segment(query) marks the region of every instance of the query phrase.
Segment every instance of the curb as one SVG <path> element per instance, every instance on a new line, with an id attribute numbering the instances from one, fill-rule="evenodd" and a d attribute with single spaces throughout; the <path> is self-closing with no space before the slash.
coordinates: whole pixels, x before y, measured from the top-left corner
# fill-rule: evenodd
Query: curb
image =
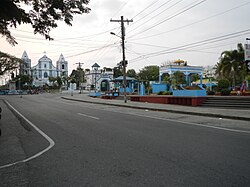
<path id="1" fill-rule="evenodd" d="M 250 118 L 246 117 L 236 116 L 231 116 L 220 114 L 202 113 L 197 112 L 183 111 L 167 109 L 162 109 L 149 107 L 139 106 L 124 105 L 120 104 L 106 103 L 91 101 L 84 100 L 80 99 L 70 98 L 62 96 L 61 98 L 67 100 L 82 102 L 88 103 L 99 104 L 114 106 L 129 108 L 140 109 L 149 110 L 165 112 L 175 113 L 184 114 L 195 115 L 209 117 L 213 117 L 229 119 L 235 120 L 250 121 Z"/>

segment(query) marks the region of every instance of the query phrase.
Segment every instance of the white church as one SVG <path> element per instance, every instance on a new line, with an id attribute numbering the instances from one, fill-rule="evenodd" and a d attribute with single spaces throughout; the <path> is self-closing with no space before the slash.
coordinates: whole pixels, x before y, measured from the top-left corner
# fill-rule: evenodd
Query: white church
<path id="1" fill-rule="evenodd" d="M 67 78 L 68 76 L 68 62 L 67 62 L 62 54 L 60 56 L 56 63 L 56 66 L 53 65 L 52 60 L 45 55 L 41 58 L 38 61 L 37 65 L 31 67 L 31 60 L 28 56 L 26 51 L 24 51 L 22 56 L 21 58 L 24 62 L 24 63 L 20 65 L 19 75 L 30 75 L 33 79 L 33 81 L 32 86 L 39 87 L 39 86 L 43 86 L 46 84 L 50 85 L 49 78 L 50 77 L 60 77 L 63 79 L 62 80 Z"/>

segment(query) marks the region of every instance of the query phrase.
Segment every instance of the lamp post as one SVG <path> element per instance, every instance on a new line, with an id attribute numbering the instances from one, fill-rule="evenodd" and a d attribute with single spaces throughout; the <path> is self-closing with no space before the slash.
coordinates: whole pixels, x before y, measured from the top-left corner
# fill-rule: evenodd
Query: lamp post
<path id="1" fill-rule="evenodd" d="M 112 32 L 109 33 L 113 35 L 114 35 L 122 39 L 122 60 L 121 64 L 122 66 L 123 80 L 124 96 L 124 103 L 127 103 L 126 88 L 126 65 L 127 63 L 125 59 L 125 37 L 124 26 L 122 23 L 122 35 L 121 37 Z"/>
<path id="2" fill-rule="evenodd" d="M 122 48 L 123 56 L 122 60 L 123 72 L 123 79 L 124 95 L 124 102 L 127 103 L 126 90 L 126 67 L 127 61 L 125 59 L 125 32 L 124 23 L 125 21 L 128 25 L 130 23 L 128 22 L 133 22 L 133 20 L 124 20 L 124 18 L 122 15 L 120 20 L 112 20 L 112 19 L 109 21 L 113 22 L 117 22 L 121 23 L 121 37 L 120 37 L 122 40 Z M 117 35 L 115 34 L 111 32 L 111 34 Z"/>

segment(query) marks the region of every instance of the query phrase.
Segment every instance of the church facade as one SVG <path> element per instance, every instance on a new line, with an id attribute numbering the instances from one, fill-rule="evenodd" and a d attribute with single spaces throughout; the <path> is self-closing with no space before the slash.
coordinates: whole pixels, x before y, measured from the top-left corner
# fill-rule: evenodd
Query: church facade
<path id="1" fill-rule="evenodd" d="M 37 64 L 35 66 L 31 67 L 31 60 L 28 56 L 26 51 L 24 51 L 24 52 L 21 59 L 25 62 L 24 63 L 20 65 L 19 75 L 30 75 L 33 79 L 32 87 L 33 86 L 38 87 L 43 86 L 46 84 L 50 85 L 49 78 L 50 77 L 61 77 L 63 81 L 64 80 L 68 77 L 68 63 L 64 58 L 62 54 L 60 56 L 56 63 L 56 66 L 53 65 L 52 60 L 45 55 L 41 58 L 39 59 Z"/>

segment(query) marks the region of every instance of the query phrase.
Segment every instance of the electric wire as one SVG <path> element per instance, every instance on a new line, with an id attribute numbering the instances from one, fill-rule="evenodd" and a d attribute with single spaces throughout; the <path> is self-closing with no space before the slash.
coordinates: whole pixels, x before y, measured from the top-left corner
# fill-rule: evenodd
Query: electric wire
<path id="1" fill-rule="evenodd" d="M 249 4 L 250 4 L 250 2 L 245 2 L 247 3 L 244 3 L 235 7 L 231 8 L 227 10 L 213 15 L 197 21 L 186 25 L 175 28 L 174 29 L 163 32 L 156 34 L 155 34 L 148 36 L 137 38 L 133 38 L 133 40 L 138 40 L 145 39 L 161 35 L 175 31 L 191 26 L 197 24 L 211 19 L 225 14 L 229 12 L 233 11 Z M 132 38 L 131 36 L 130 38 Z"/>
<path id="2" fill-rule="evenodd" d="M 132 26 L 136 24 L 137 23 L 142 20 L 144 21 L 143 23 L 139 25 L 135 28 L 131 30 L 130 30 L 129 34 L 130 33 L 140 28 L 145 25 L 145 22 L 150 22 L 148 21 L 154 20 L 152 19 L 160 15 L 170 9 L 182 2 L 184 0 L 180 0 L 172 5 L 166 8 L 156 15 L 153 16 L 146 20 L 144 19 L 160 8 L 164 6 L 173 0 L 170 0 L 166 2 L 155 9 L 151 12 L 140 19 L 138 20 L 136 20 L 135 24 L 132 25 Z"/>
<path id="3" fill-rule="evenodd" d="M 103 47 L 91 50 L 82 52 L 80 53 L 69 56 L 64 57 L 66 58 L 70 58 L 82 55 L 94 52 L 100 50 L 104 48 L 110 47 L 115 45 L 117 44 L 111 44 L 109 45 L 103 46 Z"/>
<path id="4" fill-rule="evenodd" d="M 120 6 L 120 7 L 116 12 L 111 18 L 114 18 L 117 14 L 121 12 L 121 11 L 130 1 L 131 0 L 127 0 L 124 4 Z"/>
<path id="5" fill-rule="evenodd" d="M 207 1 L 208 0 L 203 0 L 201 1 L 200 1 L 194 4 L 194 3 L 191 4 L 185 8 L 179 12 L 178 12 L 175 14 L 155 24 L 148 28 L 133 35 L 127 38 L 133 38 L 133 37 L 148 31 L 164 23 L 165 22 L 170 20 L 190 10 Z"/>
<path id="6" fill-rule="evenodd" d="M 133 17 L 132 19 L 134 19 L 145 11 L 152 6 L 158 2 L 160 0 L 155 0 L 157 1 L 154 1 L 142 10 Z M 137 22 L 139 21 L 138 19 Z M 171 1 L 173 0 L 169 0 Z"/>
<path id="7" fill-rule="evenodd" d="M 132 59 L 129 61 L 137 61 L 141 58 L 144 57 L 142 58 L 148 57 L 146 58 L 157 56 L 163 55 L 168 53 L 172 53 L 178 51 L 184 50 L 188 48 L 193 48 L 198 47 L 202 45 L 206 45 L 212 43 L 214 43 L 237 37 L 248 34 L 250 33 L 250 29 L 246 29 L 246 30 L 241 31 L 225 35 L 212 38 L 201 41 L 188 44 L 176 47 L 171 48 L 167 50 L 162 50 L 157 52 L 151 53 L 148 54 L 140 57 L 134 58 L 136 59 Z"/>

